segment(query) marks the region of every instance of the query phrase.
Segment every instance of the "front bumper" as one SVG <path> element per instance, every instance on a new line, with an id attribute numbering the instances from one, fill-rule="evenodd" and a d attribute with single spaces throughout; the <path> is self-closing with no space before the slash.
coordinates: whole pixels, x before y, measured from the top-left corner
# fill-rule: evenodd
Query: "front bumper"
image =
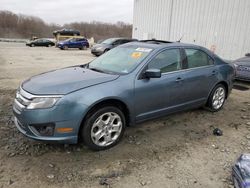
<path id="1" fill-rule="evenodd" d="M 14 122 L 17 128 L 21 133 L 29 138 L 40 141 L 52 142 L 59 143 L 72 144 L 76 144 L 78 141 L 78 137 L 76 136 L 70 136 L 54 137 L 40 136 L 33 132 L 31 128 L 28 127 L 30 126 L 25 126 L 25 125 L 20 123 L 18 119 L 15 116 L 14 118 Z M 25 127 L 27 128 L 24 128 Z"/>
<path id="2" fill-rule="evenodd" d="M 87 110 L 87 106 L 83 104 L 72 101 L 65 96 L 66 99 L 61 101 L 57 104 L 51 108 L 43 109 L 35 109 L 29 110 L 22 104 L 16 98 L 13 107 L 13 111 L 15 124 L 19 131 L 26 136 L 30 138 L 42 141 L 53 142 L 65 143 L 70 144 L 74 144 L 78 142 L 78 135 L 82 120 Z M 22 90 L 24 95 L 22 97 L 23 100 L 28 100 L 30 94 Z"/>
<path id="3" fill-rule="evenodd" d="M 245 81 L 250 82 L 250 77 L 244 77 L 237 75 L 235 78 L 235 80 Z"/>
<path id="4" fill-rule="evenodd" d="M 96 56 L 100 56 L 101 55 L 104 53 L 104 50 L 101 50 L 91 49 L 91 53 Z"/>

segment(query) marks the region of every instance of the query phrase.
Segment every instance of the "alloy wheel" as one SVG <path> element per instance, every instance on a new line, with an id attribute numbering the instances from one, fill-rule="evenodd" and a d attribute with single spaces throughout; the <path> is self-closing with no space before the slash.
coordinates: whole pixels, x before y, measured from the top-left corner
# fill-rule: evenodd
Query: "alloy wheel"
<path id="1" fill-rule="evenodd" d="M 119 137 L 122 131 L 122 122 L 121 118 L 117 113 L 113 112 L 108 112 L 99 116 L 95 121 L 91 129 L 91 138 L 94 143 L 99 146 L 108 146 L 115 142 Z"/>
<path id="2" fill-rule="evenodd" d="M 225 96 L 225 89 L 222 87 L 218 87 L 215 91 L 213 95 L 212 102 L 213 108 L 217 110 L 222 107 L 223 103 L 224 104 L 226 94 Z"/>

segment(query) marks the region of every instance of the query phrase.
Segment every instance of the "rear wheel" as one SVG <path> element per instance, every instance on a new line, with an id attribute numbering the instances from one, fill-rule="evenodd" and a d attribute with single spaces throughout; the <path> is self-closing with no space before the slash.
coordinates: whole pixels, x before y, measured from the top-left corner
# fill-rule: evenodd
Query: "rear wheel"
<path id="1" fill-rule="evenodd" d="M 47 47 L 51 47 L 51 43 L 50 45 L 49 43 Z"/>
<path id="2" fill-rule="evenodd" d="M 211 93 L 209 97 L 208 102 L 207 104 L 210 111 L 215 112 L 221 110 L 222 106 L 223 107 L 226 97 L 226 89 L 224 85 L 220 84 L 219 84 L 215 86 Z"/>
<path id="3" fill-rule="evenodd" d="M 89 148 L 96 151 L 100 150 L 104 150 L 112 147 L 118 143 L 122 137 L 124 133 L 125 127 L 125 119 L 124 115 L 120 109 L 116 107 L 111 106 L 107 106 L 94 111 L 94 112 L 87 116 L 82 129 L 81 131 L 81 135 L 84 142 Z"/>

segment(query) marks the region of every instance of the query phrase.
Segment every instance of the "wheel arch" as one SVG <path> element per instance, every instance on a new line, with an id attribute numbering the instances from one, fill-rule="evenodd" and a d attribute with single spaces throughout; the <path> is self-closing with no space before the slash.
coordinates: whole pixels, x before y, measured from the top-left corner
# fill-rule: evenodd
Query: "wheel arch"
<path id="1" fill-rule="evenodd" d="M 227 82 L 225 81 L 220 81 L 214 85 L 210 91 L 206 101 L 206 105 L 204 106 L 207 106 L 208 105 L 208 101 L 210 96 L 214 89 L 217 85 L 221 84 L 225 87 L 226 91 L 226 99 L 227 99 L 229 92 L 229 86 Z"/>
<path id="2" fill-rule="evenodd" d="M 130 111 L 126 103 L 119 99 L 111 98 L 107 98 L 109 99 L 104 99 L 95 103 L 88 108 L 87 112 L 84 116 L 81 122 L 79 131 L 78 132 L 78 137 L 80 137 L 80 133 L 84 125 L 85 120 L 96 110 L 103 107 L 108 106 L 113 106 L 117 107 L 124 113 L 126 124 L 126 126 L 129 126 L 130 122 Z"/>

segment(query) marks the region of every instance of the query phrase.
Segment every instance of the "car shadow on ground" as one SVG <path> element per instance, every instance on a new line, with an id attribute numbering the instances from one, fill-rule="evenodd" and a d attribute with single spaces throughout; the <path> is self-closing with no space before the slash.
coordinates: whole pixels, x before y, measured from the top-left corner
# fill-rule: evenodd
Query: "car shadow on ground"
<path id="1" fill-rule="evenodd" d="M 250 82 L 242 81 L 236 81 L 233 86 L 233 90 L 234 89 L 242 91 L 246 91 L 250 89 Z"/>

